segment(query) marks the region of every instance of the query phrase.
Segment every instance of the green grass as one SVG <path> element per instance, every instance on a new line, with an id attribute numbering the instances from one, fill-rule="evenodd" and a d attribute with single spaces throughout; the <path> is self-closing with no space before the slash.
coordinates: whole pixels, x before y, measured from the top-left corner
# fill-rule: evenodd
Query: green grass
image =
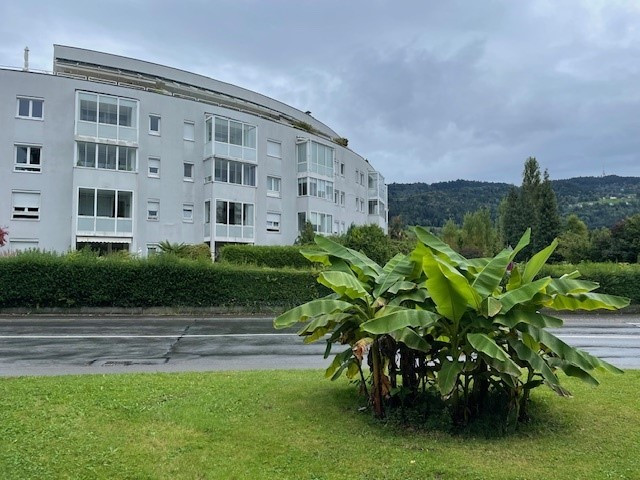
<path id="1" fill-rule="evenodd" d="M 536 418 L 516 433 L 505 437 L 448 433 L 444 431 L 412 430 L 373 421 L 368 412 L 358 412 L 359 401 L 353 387 L 344 382 L 328 382 L 316 371 L 253 372 L 125 375 L 0 379 L 0 479 L 108 478 L 112 479 L 468 479 L 640 479 L 640 371 L 630 371 L 621 376 L 603 375 L 601 387 L 593 388 L 571 380 L 565 382 L 575 395 L 572 399 L 559 398 L 543 388 L 534 393 L 531 414 Z"/>

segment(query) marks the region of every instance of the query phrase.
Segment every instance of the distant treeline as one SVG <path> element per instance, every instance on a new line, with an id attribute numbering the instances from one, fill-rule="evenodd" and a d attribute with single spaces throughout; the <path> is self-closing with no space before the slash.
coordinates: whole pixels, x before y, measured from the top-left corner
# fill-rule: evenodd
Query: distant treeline
<path id="1" fill-rule="evenodd" d="M 474 212 L 482 208 L 487 208 L 493 220 L 497 220 L 500 201 L 507 195 L 512 185 L 504 183 L 458 180 L 431 184 L 419 183 L 389 185 L 389 218 L 401 215 L 405 224 L 441 227 L 450 219 L 459 224 L 463 223 L 465 213 Z M 603 227 L 611 228 L 619 221 L 640 212 L 640 177 L 621 177 L 612 175 L 601 177 L 582 177 L 550 181 L 557 198 L 559 212 L 562 218 L 575 213 L 591 229 Z"/>

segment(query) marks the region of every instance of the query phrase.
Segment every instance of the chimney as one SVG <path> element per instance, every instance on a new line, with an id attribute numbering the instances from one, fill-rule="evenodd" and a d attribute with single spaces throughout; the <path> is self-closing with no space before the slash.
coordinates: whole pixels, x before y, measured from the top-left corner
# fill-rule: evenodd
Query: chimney
<path id="1" fill-rule="evenodd" d="M 23 71 L 28 71 L 29 69 L 29 49 L 27 45 L 24 50 L 24 62 Z"/>

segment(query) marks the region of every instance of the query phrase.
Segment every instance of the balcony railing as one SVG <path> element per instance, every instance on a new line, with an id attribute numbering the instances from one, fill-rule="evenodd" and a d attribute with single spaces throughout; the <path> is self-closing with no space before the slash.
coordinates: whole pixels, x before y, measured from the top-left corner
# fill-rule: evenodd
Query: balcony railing
<path id="1" fill-rule="evenodd" d="M 113 235 L 117 235 L 132 236 L 133 226 L 133 221 L 129 218 L 124 218 L 81 216 L 77 216 L 77 232 L 81 234 L 102 235 L 106 236 Z"/>

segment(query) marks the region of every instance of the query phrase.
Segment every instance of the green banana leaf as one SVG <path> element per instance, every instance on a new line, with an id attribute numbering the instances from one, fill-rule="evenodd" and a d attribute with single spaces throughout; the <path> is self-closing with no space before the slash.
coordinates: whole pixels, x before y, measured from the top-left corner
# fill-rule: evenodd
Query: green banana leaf
<path id="1" fill-rule="evenodd" d="M 355 271 L 373 279 L 377 278 L 382 272 L 381 267 L 376 263 L 363 254 L 354 250 L 345 247 L 323 236 L 317 235 L 315 239 L 316 244 L 330 255 L 344 260 L 350 264 Z"/>
<path id="2" fill-rule="evenodd" d="M 539 272 L 558 245 L 558 240 L 554 239 L 550 245 L 534 255 L 526 264 L 522 278 L 522 282 L 526 284 L 532 281 Z"/>
<path id="3" fill-rule="evenodd" d="M 352 307 L 351 303 L 339 300 L 325 299 L 317 299 L 289 310 L 274 319 L 274 328 L 279 329 L 288 327 L 298 322 L 303 322 L 312 317 L 323 314 L 332 313 L 340 311 L 344 311 Z"/>
<path id="4" fill-rule="evenodd" d="M 329 271 L 324 271 L 318 277 L 318 282 L 334 291 L 342 296 L 346 296 L 352 299 L 360 298 L 370 303 L 371 297 L 360 281 L 352 275 L 343 272 Z"/>
<path id="5" fill-rule="evenodd" d="M 445 359 L 442 363 L 441 367 L 437 374 L 437 385 L 440 392 L 443 396 L 449 396 L 456 386 L 459 375 L 463 369 L 464 363 L 460 362 L 457 360 L 451 360 Z"/>
<path id="6" fill-rule="evenodd" d="M 603 294 L 589 293 L 562 295 L 556 295 L 548 308 L 559 310 L 593 310 L 600 309 L 615 310 L 629 306 L 629 298 Z"/>
<path id="7" fill-rule="evenodd" d="M 361 330 L 374 334 L 386 334 L 408 327 L 419 327 L 423 328 L 433 326 L 440 318 L 440 316 L 432 312 L 424 310 L 403 309 L 372 319 L 361 324 Z"/>
<path id="8" fill-rule="evenodd" d="M 517 364 L 512 360 L 507 352 L 494 342 L 491 338 L 484 334 L 480 333 L 467 333 L 467 340 L 472 347 L 477 351 L 483 353 L 487 356 L 504 364 L 505 372 L 514 375 L 519 376 L 521 372 Z"/>
<path id="9" fill-rule="evenodd" d="M 522 304 L 531 301 L 537 293 L 543 291 L 550 282 L 552 278 L 546 277 L 527 284 L 503 294 L 498 297 L 502 305 L 501 313 L 505 314 L 506 313 L 517 304 Z"/>

